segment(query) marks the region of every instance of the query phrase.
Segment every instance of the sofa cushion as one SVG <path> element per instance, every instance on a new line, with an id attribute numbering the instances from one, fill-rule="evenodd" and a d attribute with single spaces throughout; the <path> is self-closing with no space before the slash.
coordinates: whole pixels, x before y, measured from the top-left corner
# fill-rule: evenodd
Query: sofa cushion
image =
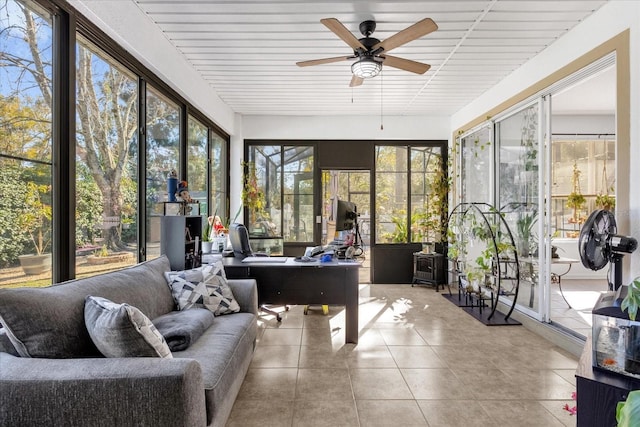
<path id="1" fill-rule="evenodd" d="M 170 287 L 175 300 L 180 310 L 185 310 L 195 307 L 203 307 L 212 311 L 216 316 L 226 314 L 239 312 L 240 308 L 227 282 L 222 261 L 217 262 L 194 269 L 182 271 L 174 271 L 165 273 L 166 280 Z"/>
<path id="2" fill-rule="evenodd" d="M 97 276 L 75 280 L 44 288 L 26 288 L 0 289 L 0 322 L 6 329 L 11 342 L 21 357 L 66 358 L 100 356 L 85 327 L 84 314 L 85 298 L 90 295 L 103 297 L 120 304 L 125 302 L 136 307 L 149 318 L 153 319 L 174 309 L 174 301 L 164 279 L 164 272 L 170 270 L 169 262 L 165 255 L 160 257 L 131 267 Z"/>
<path id="3" fill-rule="evenodd" d="M 242 312 L 235 314 L 217 317 L 211 327 L 194 343 L 187 350 L 174 353 L 174 358 L 185 358 L 194 359 L 198 361 L 202 369 L 206 400 L 208 425 L 222 413 L 228 416 L 230 412 L 252 358 L 257 334 L 257 323 L 255 314 Z"/>
<path id="4" fill-rule="evenodd" d="M 188 310 L 171 312 L 152 320 L 153 324 L 162 335 L 166 341 L 171 351 L 182 351 L 186 349 L 202 335 L 212 324 L 214 320 L 214 316 L 212 312 L 207 309 L 199 308 L 193 308 Z"/>
<path id="5" fill-rule="evenodd" d="M 90 336 L 96 346 L 105 357 L 154 357 L 171 358 L 172 354 L 165 340 L 152 323 L 140 310 L 125 303 L 117 304 L 105 298 L 88 296 L 85 302 L 85 323 Z"/>

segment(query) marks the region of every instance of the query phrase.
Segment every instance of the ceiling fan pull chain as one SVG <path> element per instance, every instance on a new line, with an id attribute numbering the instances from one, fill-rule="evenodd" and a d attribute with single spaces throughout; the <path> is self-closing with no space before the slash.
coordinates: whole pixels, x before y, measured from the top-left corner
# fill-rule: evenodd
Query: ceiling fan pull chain
<path id="1" fill-rule="evenodd" d="M 382 70 L 380 74 L 381 90 L 381 111 L 381 115 L 380 117 L 381 121 L 380 130 L 383 130 L 383 75 Z"/>

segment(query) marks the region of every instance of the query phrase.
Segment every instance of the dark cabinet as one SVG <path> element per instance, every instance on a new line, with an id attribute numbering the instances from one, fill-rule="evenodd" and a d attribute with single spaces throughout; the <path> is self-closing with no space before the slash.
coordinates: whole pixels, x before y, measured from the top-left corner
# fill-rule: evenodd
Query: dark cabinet
<path id="1" fill-rule="evenodd" d="M 423 283 L 435 285 L 437 291 L 442 284 L 444 290 L 444 285 L 446 284 L 447 268 L 446 270 L 447 259 L 443 254 L 437 253 L 429 253 L 417 252 L 413 254 L 413 281 L 411 285 Z"/>
<path id="2" fill-rule="evenodd" d="M 577 419 L 577 425 L 581 427 L 599 427 L 616 426 L 616 409 L 618 402 L 626 400 L 629 391 L 640 389 L 640 380 L 595 368 L 592 365 L 592 341 L 589 337 L 586 342 L 576 371 Z"/>
<path id="3" fill-rule="evenodd" d="M 202 216 L 182 216 L 163 216 L 161 219 L 161 254 L 165 254 L 169 259 L 172 270 L 184 270 L 201 266 L 201 258 L 202 254 L 201 249 L 202 225 L 203 220 Z"/>

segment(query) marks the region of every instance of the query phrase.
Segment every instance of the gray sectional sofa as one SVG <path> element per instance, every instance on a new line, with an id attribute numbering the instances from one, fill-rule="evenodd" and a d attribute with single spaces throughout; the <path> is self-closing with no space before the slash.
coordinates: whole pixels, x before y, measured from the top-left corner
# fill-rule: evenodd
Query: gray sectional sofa
<path id="1" fill-rule="evenodd" d="M 43 288 L 0 289 L 0 321 L 7 327 L 0 330 L 0 426 L 224 426 L 253 356 L 257 332 L 257 291 L 255 280 L 229 280 L 229 284 L 240 307 L 240 312 L 216 317 L 211 326 L 186 350 L 173 353 L 173 358 L 145 357 L 107 358 L 101 356 L 86 329 L 83 315 L 85 298 L 89 295 L 104 297 L 117 303 L 127 303 L 138 308 L 151 320 L 175 310 L 175 303 L 164 276 L 170 268 L 167 258 L 163 256 L 126 269 Z"/>

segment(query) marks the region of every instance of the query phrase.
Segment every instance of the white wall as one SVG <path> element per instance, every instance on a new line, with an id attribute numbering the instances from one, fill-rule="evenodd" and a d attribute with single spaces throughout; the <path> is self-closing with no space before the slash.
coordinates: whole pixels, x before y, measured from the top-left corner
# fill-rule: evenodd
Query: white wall
<path id="1" fill-rule="evenodd" d="M 542 52 L 491 89 L 452 116 L 452 129 L 458 129 L 513 96 L 536 83 L 594 48 L 630 28 L 630 59 L 631 127 L 630 131 L 631 139 L 631 164 L 629 182 L 631 183 L 629 212 L 616 212 L 619 217 L 628 216 L 630 227 L 629 234 L 640 239 L 640 191 L 636 190 L 640 178 L 640 169 L 637 165 L 640 160 L 640 92 L 638 84 L 640 80 L 640 2 L 620 0 L 610 2 L 562 37 Z M 640 274 L 640 249 L 630 256 L 629 270 L 625 276 L 625 281 Z"/>
<path id="2" fill-rule="evenodd" d="M 234 112 L 218 96 L 212 88 L 175 48 L 153 22 L 133 2 L 127 1 L 99 0 L 67 0 L 70 4 L 128 51 L 172 88 L 210 118 L 226 132 L 231 134 L 234 129 Z"/>
<path id="3" fill-rule="evenodd" d="M 404 139 L 423 140 L 450 140 L 450 116 L 435 116 L 431 117 L 415 116 L 391 116 L 383 118 L 383 130 L 380 129 L 381 122 L 379 116 L 255 116 L 243 116 L 243 133 L 245 139 L 318 139 L 334 140 L 339 139 L 368 140 L 400 140 Z"/>

